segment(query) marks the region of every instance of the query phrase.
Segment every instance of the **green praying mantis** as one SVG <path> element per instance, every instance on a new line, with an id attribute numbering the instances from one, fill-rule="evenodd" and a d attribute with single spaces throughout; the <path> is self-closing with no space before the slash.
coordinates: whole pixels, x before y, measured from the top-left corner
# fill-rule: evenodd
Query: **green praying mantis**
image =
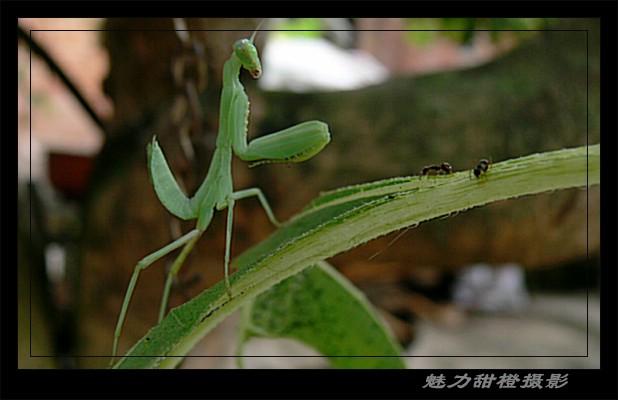
<path id="1" fill-rule="evenodd" d="M 172 284 L 180 268 L 198 240 L 209 225 L 216 210 L 228 209 L 225 241 L 224 270 L 227 295 L 231 300 L 233 293 L 229 278 L 229 268 L 234 206 L 237 200 L 254 196 L 258 198 L 270 222 L 276 227 L 280 226 L 262 191 L 257 187 L 234 192 L 231 168 L 232 152 L 242 160 L 252 162 L 251 166 L 273 163 L 297 163 L 310 159 L 321 151 L 331 140 L 327 124 L 320 121 L 309 121 L 247 142 L 247 131 L 249 112 L 249 99 L 240 80 L 241 69 L 245 68 L 256 80 L 261 74 L 261 64 L 257 50 L 253 43 L 256 32 L 248 39 L 240 39 L 234 43 L 231 57 L 224 65 L 219 127 L 215 150 L 207 175 L 193 197 L 188 198 L 178 186 L 155 136 L 147 147 L 148 167 L 152 184 L 160 201 L 171 214 L 183 220 L 197 220 L 196 228 L 139 261 L 136 265 L 125 296 L 115 330 L 110 366 L 114 361 L 125 317 L 140 273 L 158 260 L 175 250 L 183 247 L 167 274 L 159 314 L 159 323 L 165 315 Z"/>

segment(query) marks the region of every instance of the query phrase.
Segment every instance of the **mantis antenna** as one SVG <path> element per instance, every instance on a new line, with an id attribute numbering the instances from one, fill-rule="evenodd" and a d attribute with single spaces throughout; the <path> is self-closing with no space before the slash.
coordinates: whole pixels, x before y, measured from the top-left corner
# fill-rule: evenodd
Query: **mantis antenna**
<path id="1" fill-rule="evenodd" d="M 249 40 L 250 40 L 250 43 L 254 44 L 254 39 L 255 37 L 266 20 L 266 18 L 263 18 L 255 29 Z"/>

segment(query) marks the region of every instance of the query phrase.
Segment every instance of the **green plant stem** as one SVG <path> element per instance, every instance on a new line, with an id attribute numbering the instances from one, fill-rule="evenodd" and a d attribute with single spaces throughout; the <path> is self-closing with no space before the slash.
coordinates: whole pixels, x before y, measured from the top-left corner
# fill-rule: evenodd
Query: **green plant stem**
<path id="1" fill-rule="evenodd" d="M 317 199 L 268 238 L 241 255 L 233 262 L 239 271 L 231 276 L 233 298 L 228 300 L 222 281 L 183 305 L 174 309 L 158 326 L 152 329 L 116 364 L 115 368 L 171 368 L 176 366 L 194 345 L 225 317 L 277 283 L 314 264 L 380 236 L 439 217 L 446 216 L 500 200 L 570 188 L 584 187 L 600 184 L 600 145 L 593 145 L 536 154 L 493 164 L 487 173 L 479 178 L 472 176 L 469 170 L 441 176 L 397 178 L 349 187 L 326 193 Z"/>

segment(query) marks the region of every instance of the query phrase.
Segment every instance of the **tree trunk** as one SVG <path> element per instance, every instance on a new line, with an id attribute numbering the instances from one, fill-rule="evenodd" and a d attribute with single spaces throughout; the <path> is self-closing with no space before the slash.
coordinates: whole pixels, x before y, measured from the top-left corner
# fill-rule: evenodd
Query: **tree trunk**
<path id="1" fill-rule="evenodd" d="M 272 93 L 263 95 L 269 110 L 260 126 L 260 132 L 268 132 L 296 121 L 317 118 L 328 122 L 333 136 L 331 144 L 317 157 L 304 165 L 288 169 L 277 167 L 265 169 L 256 176 L 257 183 L 275 196 L 280 212 L 290 215 L 309 201 L 318 191 L 389 177 L 416 174 L 426 165 L 448 161 L 458 170 L 472 169 L 480 158 L 492 158 L 494 162 L 538 152 L 600 142 L 599 99 L 599 29 L 596 20 L 564 21 L 558 28 L 566 31 L 545 31 L 510 53 L 488 64 L 475 68 L 420 77 L 397 77 L 383 84 L 349 92 L 304 94 Z M 587 191 L 573 190 L 501 202 L 463 213 L 452 218 L 422 224 L 386 249 L 393 236 L 374 241 L 336 258 L 335 264 L 352 273 L 377 251 L 384 251 L 370 263 L 403 263 L 406 271 L 416 264 L 456 269 L 466 264 L 483 261 L 492 263 L 517 262 L 528 268 L 549 266 L 586 258 L 587 252 L 597 253 L 599 248 L 599 187 Z M 374 268 L 375 274 L 384 274 L 384 269 Z M 291 189 L 301 183 L 303 190 Z"/>

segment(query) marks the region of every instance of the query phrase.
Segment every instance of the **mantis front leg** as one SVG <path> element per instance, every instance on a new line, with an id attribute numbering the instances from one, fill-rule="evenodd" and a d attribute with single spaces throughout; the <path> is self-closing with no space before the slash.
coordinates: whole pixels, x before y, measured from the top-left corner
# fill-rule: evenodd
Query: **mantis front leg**
<path id="1" fill-rule="evenodd" d="M 261 65 L 255 48 L 249 39 L 241 39 L 234 44 L 234 52 L 232 58 L 226 62 L 224 69 L 224 86 L 221 103 L 221 126 L 227 133 L 227 137 L 220 137 L 222 143 L 229 143 L 231 135 L 231 143 L 234 153 L 241 159 L 247 161 L 254 161 L 253 166 L 271 163 L 298 163 L 308 160 L 320 152 L 330 141 L 331 137 L 326 123 L 314 120 L 301 123 L 283 130 L 260 137 L 247 143 L 247 131 L 249 112 L 249 100 L 239 79 L 239 71 L 241 67 L 247 69 L 255 79 L 261 75 Z"/>
<path id="2" fill-rule="evenodd" d="M 321 151 L 330 141 L 330 135 L 327 125 L 320 121 L 307 121 L 283 130 L 260 137 L 248 143 L 246 141 L 246 135 L 236 135 L 233 139 L 234 153 L 243 160 L 248 161 L 254 161 L 250 166 L 254 166 L 271 163 L 296 163 L 304 161 L 311 158 Z"/>

